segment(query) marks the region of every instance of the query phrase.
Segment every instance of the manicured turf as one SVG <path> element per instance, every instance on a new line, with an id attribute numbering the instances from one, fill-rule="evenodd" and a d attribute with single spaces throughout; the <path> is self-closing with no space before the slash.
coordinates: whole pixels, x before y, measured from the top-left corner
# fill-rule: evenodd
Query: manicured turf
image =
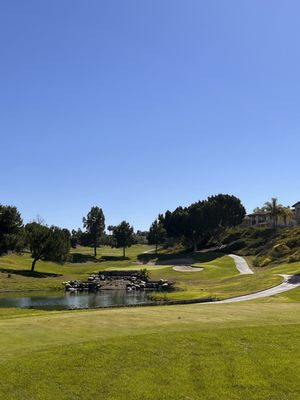
<path id="1" fill-rule="evenodd" d="M 227 256 L 219 255 L 215 255 L 215 258 L 210 261 L 205 260 L 209 255 L 196 254 L 199 262 L 202 256 L 203 262 L 194 264 L 194 266 L 200 266 L 205 269 L 200 272 L 190 272 L 188 273 L 175 271 L 171 268 L 166 268 L 162 270 L 151 271 L 151 276 L 159 278 L 160 277 L 167 279 L 176 281 L 176 285 L 183 290 L 168 294 L 166 298 L 173 299 L 182 299 L 211 297 L 221 299 L 232 297 L 247 293 L 250 293 L 274 286 L 282 282 L 282 277 L 271 273 L 268 269 L 263 269 L 257 270 L 255 274 L 251 275 L 240 275 L 235 266 L 233 259 Z M 210 255 L 210 259 L 213 257 Z"/>
<path id="2" fill-rule="evenodd" d="M 251 302 L 232 304 L 196 304 L 192 305 L 64 312 L 53 312 L 24 309 L 0 309 L 0 348 L 1 360 L 0 399 L 17 400 L 66 400 L 70 399 L 137 400 L 216 400 L 298 400 L 300 396 L 300 384 L 297 378 L 300 367 L 300 288 L 274 297 Z M 199 298 L 213 295 L 222 298 L 255 291 L 275 285 L 283 279 L 277 273 L 296 273 L 300 271 L 299 263 L 256 269 L 254 275 L 240 276 L 231 258 L 218 254 L 212 255 L 198 254 L 180 255 L 192 257 L 204 271 L 187 273 L 174 271 L 171 265 L 139 265 L 135 263 L 137 256 L 151 247 L 145 246 L 135 246 L 128 250 L 128 260 L 120 260 L 121 250 L 106 248 L 100 249 L 101 260 L 95 262 L 91 259 L 92 248 L 80 248 L 73 251 L 76 260 L 88 262 L 67 263 L 63 265 L 39 262 L 34 276 L 27 272 L 30 268 L 30 258 L 28 254 L 22 256 L 12 255 L 0 258 L 0 289 L 60 288 L 62 280 L 73 279 L 85 279 L 90 272 L 106 269 L 137 269 L 147 267 L 154 279 L 162 278 L 175 280 L 177 286 L 184 290 L 168 294 L 174 298 Z M 161 258 L 175 258 L 179 255 L 165 255 Z"/>
<path id="3" fill-rule="evenodd" d="M 220 299 L 246 294 L 265 289 L 281 283 L 283 278 L 277 275 L 281 273 L 295 273 L 300 271 L 300 263 L 290 264 L 278 267 L 257 268 L 254 275 L 240 275 L 237 270 L 233 261 L 230 257 L 219 254 L 184 253 L 172 254 L 162 254 L 158 257 L 164 260 L 182 257 L 192 257 L 195 261 L 195 265 L 204 269 L 200 272 L 182 272 L 174 271 L 172 266 L 162 265 L 136 264 L 137 257 L 153 247 L 137 245 L 127 249 L 127 259 L 123 260 L 121 256 L 121 250 L 108 247 L 101 247 L 98 251 L 98 260 L 93 259 L 93 248 L 81 247 L 71 251 L 76 262 L 60 264 L 38 261 L 34 275 L 30 273 L 31 258 L 27 252 L 22 255 L 12 255 L 0 257 L 0 291 L 10 290 L 49 289 L 63 289 L 62 282 L 71 279 L 85 280 L 90 273 L 108 269 L 134 269 L 147 268 L 151 273 L 151 279 L 166 279 L 174 281 L 179 291 L 168 294 L 166 298 L 179 300 L 184 299 L 193 299 L 209 297 Z M 154 262 L 156 257 L 150 256 Z"/>
<path id="4" fill-rule="evenodd" d="M 85 280 L 90 273 L 108 268 L 125 268 L 130 267 L 135 263 L 137 255 L 152 248 L 151 246 L 137 245 L 139 246 L 133 246 L 127 250 L 128 259 L 122 260 L 122 249 L 113 249 L 109 247 L 101 247 L 98 251 L 98 260 L 93 260 L 93 248 L 81 247 L 71 251 L 71 254 L 78 254 L 81 262 L 77 262 L 60 264 L 49 262 L 38 261 L 36 265 L 35 273 L 30 273 L 31 263 L 32 261 L 28 253 L 24 253 L 22 256 L 14 254 L 0 257 L 0 290 L 8 290 L 51 289 L 62 289 L 62 282 L 73 279 Z"/>
<path id="5" fill-rule="evenodd" d="M 26 317 L 7 315 L 0 318 L 0 339 L 1 365 L 0 398 L 29 400 L 72 399 L 156 399 L 251 400 L 299 400 L 300 383 L 297 378 L 300 365 L 300 304 L 246 304 L 198 305 L 73 312 L 39 314 Z"/>

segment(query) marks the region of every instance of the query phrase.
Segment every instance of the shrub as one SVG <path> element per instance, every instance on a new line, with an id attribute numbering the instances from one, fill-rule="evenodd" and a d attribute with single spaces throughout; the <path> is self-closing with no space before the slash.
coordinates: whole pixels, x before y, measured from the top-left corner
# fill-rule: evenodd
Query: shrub
<path id="1" fill-rule="evenodd" d="M 285 244 L 283 243 L 277 243 L 277 244 L 273 246 L 271 253 L 273 257 L 277 258 L 281 257 L 289 252 L 290 252 L 291 249 Z"/>
<path id="2" fill-rule="evenodd" d="M 264 267 L 271 263 L 273 261 L 271 257 L 269 256 L 257 256 L 253 261 L 253 265 L 256 267 Z"/>
<path id="3" fill-rule="evenodd" d="M 235 251 L 240 250 L 247 246 L 247 245 L 246 241 L 242 240 L 238 240 L 224 247 L 223 251 L 227 253 L 230 253 Z"/>

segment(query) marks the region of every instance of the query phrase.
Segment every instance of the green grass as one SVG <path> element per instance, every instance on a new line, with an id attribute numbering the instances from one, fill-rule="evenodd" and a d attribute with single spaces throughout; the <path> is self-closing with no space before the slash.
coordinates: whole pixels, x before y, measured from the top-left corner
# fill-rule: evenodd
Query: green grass
<path id="1" fill-rule="evenodd" d="M 100 398 L 104 400 L 139 399 L 155 400 L 159 399 L 228 400 L 294 400 L 299 399 L 300 383 L 297 378 L 300 365 L 300 306 L 294 303 L 284 304 L 246 303 L 221 305 L 197 305 L 109 310 L 50 313 L 31 315 L 1 315 L 0 320 L 0 339 L 1 365 L 0 398 L 11 400 L 93 399 Z"/>
<path id="2" fill-rule="evenodd" d="M 252 275 L 240 275 L 235 266 L 233 259 L 227 256 L 215 255 L 215 259 L 208 261 L 205 259 L 208 257 L 212 258 L 212 256 L 197 253 L 198 261 L 194 266 L 200 266 L 205 269 L 200 272 L 191 272 L 187 273 L 174 271 L 172 267 L 151 271 L 151 276 L 155 278 L 162 278 L 176 281 L 176 286 L 183 290 L 167 294 L 167 298 L 172 300 L 191 299 L 210 297 L 214 297 L 218 299 L 223 299 L 243 294 L 250 293 L 272 287 L 282 282 L 283 278 L 273 273 L 266 269 L 258 269 L 256 273 Z M 203 262 L 198 262 L 202 259 Z"/>
<path id="3" fill-rule="evenodd" d="M 17 290 L 30 290 L 63 289 L 62 282 L 71 279 L 85 280 L 89 274 L 96 271 L 116 269 L 135 269 L 146 268 L 150 271 L 152 279 L 166 279 L 174 281 L 179 291 L 167 294 L 167 299 L 178 300 L 193 299 L 209 297 L 220 299 L 246 294 L 265 289 L 280 284 L 283 278 L 277 275 L 281 273 L 296 273 L 300 271 L 300 263 L 289 264 L 264 268 L 256 268 L 254 275 L 239 275 L 233 260 L 229 257 L 218 253 L 214 254 L 188 253 L 182 252 L 172 254 L 146 255 L 154 261 L 159 262 L 159 259 L 170 262 L 175 258 L 193 258 L 195 262 L 194 266 L 204 268 L 199 272 L 182 272 L 174 271 L 172 265 L 156 265 L 136 264 L 138 256 L 152 247 L 137 245 L 128 249 L 126 261 L 121 258 L 121 249 L 112 249 L 108 247 L 100 247 L 98 260 L 92 259 L 93 249 L 82 247 L 72 250 L 72 254 L 82 257 L 88 257 L 89 262 L 69 263 L 61 264 L 38 261 L 34 275 L 30 273 L 31 258 L 29 254 L 25 252 L 22 256 L 14 254 L 0 257 L 0 291 Z"/>
<path id="4" fill-rule="evenodd" d="M 70 399 L 133 400 L 241 400 L 298 400 L 300 396 L 300 384 L 297 376 L 300 366 L 300 288 L 273 297 L 250 302 L 231 304 L 201 304 L 174 306 L 63 312 L 12 308 L 0 310 L 0 348 L 1 360 L 0 399 L 17 400 L 66 400 Z M 167 265 L 147 265 L 153 279 L 164 278 L 174 280 L 181 290 L 167 295 L 171 298 L 182 299 L 215 296 L 222 298 L 257 291 L 281 282 L 280 273 L 300 273 L 300 263 L 288 264 L 255 269 L 255 275 L 242 276 L 238 273 L 231 258 L 220 254 L 180 253 L 180 257 L 192 257 L 203 271 L 189 273 L 177 272 Z M 58 264 L 38 262 L 36 275 L 29 274 L 31 260 L 28 254 L 21 256 L 11 255 L 0 258 L 0 289 L 61 288 L 61 281 L 69 279 L 85 279 L 90 272 L 106 269 L 136 269 L 146 267 L 135 263 L 137 256 L 151 247 L 135 246 L 128 250 L 128 260 L 120 260 L 120 249 L 101 248 L 99 252 L 100 261 L 95 262 Z M 93 254 L 92 248 L 78 248 L 72 252 L 89 257 Z M 161 254 L 159 258 L 167 259 L 178 258 L 178 254 Z"/>
<path id="5" fill-rule="evenodd" d="M 135 265 L 137 255 L 152 248 L 152 246 L 142 245 L 137 245 L 127 249 L 128 259 L 122 260 L 122 249 L 115 249 L 105 246 L 98 249 L 98 259 L 92 261 L 77 263 L 72 263 L 68 262 L 63 264 L 48 262 L 38 261 L 35 269 L 35 273 L 31 274 L 30 271 L 32 260 L 29 253 L 24 253 L 22 256 L 14 254 L 0 257 L 0 290 L 5 290 L 62 289 L 62 282 L 68 280 L 74 279 L 85 280 L 90 273 L 110 268 L 129 268 Z M 86 256 L 93 256 L 93 249 L 88 247 L 80 247 L 75 250 L 72 249 L 71 254 L 77 253 Z M 102 256 L 107 258 L 101 259 Z M 8 277 L 9 273 L 12 276 Z"/>

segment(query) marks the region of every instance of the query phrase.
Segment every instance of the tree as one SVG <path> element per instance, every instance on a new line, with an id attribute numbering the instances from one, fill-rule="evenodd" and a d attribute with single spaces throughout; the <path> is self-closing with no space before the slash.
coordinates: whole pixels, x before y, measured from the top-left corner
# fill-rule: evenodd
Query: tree
<path id="1" fill-rule="evenodd" d="M 109 225 L 107 228 L 108 231 L 110 235 L 112 234 L 114 227 L 113 225 Z"/>
<path id="2" fill-rule="evenodd" d="M 86 230 L 90 235 L 92 242 L 94 250 L 94 256 L 97 257 L 97 248 L 99 245 L 101 236 L 103 235 L 105 228 L 105 219 L 104 214 L 101 208 L 97 207 L 92 207 L 90 211 L 87 215 L 88 216 L 83 218 L 83 223 L 84 227 Z"/>
<path id="3" fill-rule="evenodd" d="M 126 221 L 122 221 L 119 225 L 114 227 L 113 230 L 113 240 L 112 247 L 121 248 L 123 248 L 123 256 L 125 259 L 125 251 L 127 247 L 131 247 L 131 245 L 135 243 L 134 234 L 134 230 L 132 226 L 127 222 Z"/>
<path id="4" fill-rule="evenodd" d="M 246 213 L 245 209 L 237 197 L 229 195 L 219 194 L 219 195 L 208 197 L 207 200 L 197 202 L 188 207 L 187 211 L 188 217 L 185 224 L 184 231 L 184 235 L 188 242 L 192 244 L 195 252 L 200 243 L 205 244 L 213 235 L 220 233 L 223 229 L 240 224 L 242 221 Z"/>
<path id="5" fill-rule="evenodd" d="M 152 224 L 147 235 L 147 239 L 149 244 L 155 245 L 156 253 L 157 254 L 158 249 L 158 245 L 163 243 L 165 241 L 166 237 L 166 231 L 162 224 L 157 220 L 155 220 Z"/>
<path id="6" fill-rule="evenodd" d="M 16 207 L 10 206 L 0 205 L 0 254 L 4 253 L 10 250 L 14 250 L 17 248 L 21 238 L 23 227 L 23 222 L 20 214 Z"/>
<path id="7" fill-rule="evenodd" d="M 135 237 L 135 241 L 137 244 L 141 244 L 144 245 L 148 243 L 147 237 L 148 233 L 147 231 L 143 231 L 137 230 L 137 231 L 134 236 Z"/>
<path id="8" fill-rule="evenodd" d="M 67 229 L 63 229 L 53 226 L 49 227 L 37 222 L 33 222 L 25 225 L 26 240 L 30 250 L 32 259 L 33 259 L 31 269 L 32 273 L 34 271 L 35 265 L 38 260 L 60 262 L 65 261 L 70 249 L 70 234 Z"/>
<path id="9" fill-rule="evenodd" d="M 239 198 L 232 195 L 222 194 L 217 195 L 208 197 L 206 204 L 208 209 L 205 210 L 205 214 L 209 217 L 210 221 L 209 223 L 213 232 L 216 229 L 222 228 L 226 228 L 238 225 L 241 223 L 246 214 L 246 211 Z"/>
<path id="10" fill-rule="evenodd" d="M 272 219 L 273 223 L 273 228 L 276 229 L 278 224 L 278 217 L 280 214 L 283 207 L 280 203 L 279 205 L 278 202 L 277 198 L 272 198 L 270 202 L 266 202 L 264 206 L 264 209 L 268 212 Z"/>
<path id="11" fill-rule="evenodd" d="M 207 200 L 195 202 L 188 207 L 178 207 L 172 212 L 168 210 L 164 215 L 160 213 L 158 220 L 166 230 L 167 238 L 176 238 L 180 240 L 184 239 L 188 244 L 193 246 L 195 252 L 200 244 L 205 244 L 213 235 L 218 234 L 225 228 L 241 224 L 246 212 L 240 200 L 235 196 L 224 194 L 219 195 L 208 197 Z"/>
<path id="12" fill-rule="evenodd" d="M 289 207 L 283 207 L 279 210 L 279 214 L 282 218 L 284 222 L 284 225 L 287 226 L 293 218 L 294 217 L 294 213 L 292 209 Z"/>

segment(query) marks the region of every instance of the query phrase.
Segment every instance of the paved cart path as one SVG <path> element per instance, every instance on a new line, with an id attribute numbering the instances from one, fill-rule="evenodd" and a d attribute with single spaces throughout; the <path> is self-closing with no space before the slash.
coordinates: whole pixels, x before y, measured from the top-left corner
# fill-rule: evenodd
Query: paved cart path
<path id="1" fill-rule="evenodd" d="M 246 261 L 243 257 L 237 255 L 231 254 L 228 256 L 231 257 L 235 262 L 237 268 L 241 275 L 242 274 L 253 274 L 253 272 L 249 267 Z"/>
<path id="2" fill-rule="evenodd" d="M 258 292 L 246 295 L 244 295 L 224 300 L 215 302 L 211 302 L 216 304 L 219 303 L 229 303 L 250 300 L 267 297 L 282 293 L 296 288 L 300 286 L 300 276 L 290 275 L 280 275 L 284 277 L 284 279 L 283 283 L 272 288 L 268 289 Z"/>

